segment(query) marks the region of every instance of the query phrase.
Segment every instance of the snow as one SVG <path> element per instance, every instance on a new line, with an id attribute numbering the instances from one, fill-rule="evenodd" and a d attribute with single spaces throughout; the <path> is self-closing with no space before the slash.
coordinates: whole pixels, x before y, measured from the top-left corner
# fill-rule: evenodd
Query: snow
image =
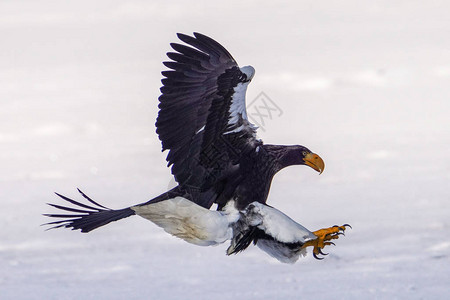
<path id="1" fill-rule="evenodd" d="M 263 3 L 254 1 L 198 2 L 194 4 L 180 1 L 38 1 L 3 1 L 0 5 L 0 193 L 0 299 L 323 299 L 427 299 L 448 298 L 450 277 L 450 190 L 448 186 L 450 178 L 450 76 L 449 3 L 445 1 L 308 1 Z M 195 31 L 210 35 L 226 46 L 240 64 L 254 66 L 258 72 L 248 89 L 248 103 L 263 91 L 282 110 L 282 115 L 267 119 L 259 135 L 266 143 L 303 144 L 323 158 L 327 166 L 321 176 L 309 168 L 293 167 L 281 171 L 274 180 L 268 202 L 310 230 L 348 222 L 354 227 L 331 248 L 326 259 L 317 262 L 310 254 L 293 265 L 281 264 L 256 247 L 232 257 L 225 256 L 226 246 L 198 247 L 172 237 L 143 218 L 131 217 L 87 234 L 65 230 L 46 231 L 40 225 L 48 220 L 40 214 L 54 211 L 44 203 L 61 201 L 52 193 L 57 192 L 79 199 L 76 186 L 104 206 L 119 208 L 143 202 L 165 191 L 172 182 L 154 128 L 163 60 L 178 32 L 190 33 Z"/>

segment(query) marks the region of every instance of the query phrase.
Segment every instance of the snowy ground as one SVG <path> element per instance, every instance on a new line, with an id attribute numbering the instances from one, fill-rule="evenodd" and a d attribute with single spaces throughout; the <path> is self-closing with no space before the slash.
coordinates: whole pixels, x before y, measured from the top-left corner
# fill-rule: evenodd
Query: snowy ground
<path id="1" fill-rule="evenodd" d="M 444 299 L 450 296 L 450 120 L 450 22 L 448 1 L 302 1 L 265 4 L 255 1 L 200 2 L 196 3 L 152 1 L 1 1 L 0 6 L 0 242 L 0 299 L 435 299 Z M 262 91 L 283 111 L 266 120 L 260 135 L 267 143 L 302 144 L 323 156 L 327 170 L 320 176 L 308 168 L 292 167 L 281 172 L 273 183 L 269 202 L 311 230 L 336 224 L 350 223 L 353 227 L 323 261 L 316 261 L 309 255 L 294 265 L 279 264 L 255 247 L 232 258 L 224 256 L 226 245 L 204 248 L 191 245 L 170 236 L 146 220 L 134 217 L 110 225 L 88 234 L 63 230 L 46 231 L 39 225 L 47 220 L 40 214 L 52 211 L 45 203 L 59 201 L 53 191 L 79 198 L 74 188 L 79 187 L 94 199 L 110 207 L 119 208 L 145 201 L 166 190 L 171 178 L 154 130 L 162 64 L 169 42 L 176 41 L 175 32 L 203 32 L 222 42 L 242 65 L 252 64 L 257 72 L 247 96 L 252 100 Z"/>

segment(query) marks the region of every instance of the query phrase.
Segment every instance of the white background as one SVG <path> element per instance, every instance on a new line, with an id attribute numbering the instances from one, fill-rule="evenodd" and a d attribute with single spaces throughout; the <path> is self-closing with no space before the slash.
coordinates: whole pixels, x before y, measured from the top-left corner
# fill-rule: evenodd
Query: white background
<path id="1" fill-rule="evenodd" d="M 0 8 L 0 299 L 425 299 L 447 298 L 450 293 L 450 188 L 450 22 L 448 1 L 280 1 L 269 4 L 258 1 L 185 1 L 2 1 Z M 329 250 L 330 254 L 324 261 L 315 261 L 310 254 L 293 265 L 280 264 L 255 247 L 237 256 L 225 257 L 226 245 L 204 248 L 191 245 L 170 236 L 148 221 L 134 217 L 111 224 L 88 234 L 63 230 L 44 231 L 39 225 L 49 220 L 40 214 L 54 212 L 45 202 L 62 203 L 52 192 L 56 191 L 81 200 L 75 188 L 79 187 L 95 200 L 109 207 L 120 208 L 146 201 L 165 191 L 171 179 L 154 127 L 156 117 L 162 66 L 170 42 L 176 41 L 176 31 L 192 34 L 193 30 L 209 35 L 224 45 L 241 65 L 253 65 L 257 72 L 246 97 L 251 101 L 262 91 L 284 111 L 282 115 L 268 120 L 260 136 L 266 143 L 302 144 L 321 155 L 327 164 L 322 176 L 305 167 L 289 167 L 275 177 L 268 202 L 312 230 L 348 222 L 354 227 Z"/>

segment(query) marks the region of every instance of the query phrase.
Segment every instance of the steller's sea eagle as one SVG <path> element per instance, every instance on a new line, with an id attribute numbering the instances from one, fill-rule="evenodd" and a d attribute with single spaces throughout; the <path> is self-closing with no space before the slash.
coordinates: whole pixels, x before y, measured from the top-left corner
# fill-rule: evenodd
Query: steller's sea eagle
<path id="1" fill-rule="evenodd" d="M 66 212 L 62 214 L 44 214 L 62 220 L 46 223 L 54 228 L 63 227 L 89 232 L 108 223 L 134 215 L 138 215 L 153 222 L 171 234 L 193 244 L 207 246 L 231 241 L 226 254 L 235 254 L 244 250 L 252 243 L 282 262 L 293 263 L 305 252 L 305 247 L 312 246 L 314 257 L 319 258 L 323 248 L 339 237 L 349 225 L 335 226 L 311 232 L 278 210 L 266 204 L 271 182 L 276 173 L 287 166 L 296 165 L 307 165 L 321 174 L 325 168 L 323 160 L 304 146 L 296 145 L 286 146 L 265 144 L 255 136 L 257 127 L 249 121 L 246 110 L 245 93 L 255 73 L 254 67 L 248 66 L 240 68 L 228 51 L 216 41 L 198 32 L 192 35 L 178 34 L 178 38 L 186 44 L 171 43 L 171 47 L 176 51 L 167 53 L 170 60 L 163 63 L 170 70 L 162 71 L 163 76 L 156 131 L 162 143 L 162 150 L 168 150 L 167 161 L 178 185 L 172 189 L 147 202 L 118 210 L 110 209 L 94 201 L 79 190 L 82 196 L 89 201 L 88 205 L 58 194 L 63 199 L 77 207 L 68 207 L 55 204 L 48 204 Z M 210 209 L 215 202 L 217 210 Z"/>

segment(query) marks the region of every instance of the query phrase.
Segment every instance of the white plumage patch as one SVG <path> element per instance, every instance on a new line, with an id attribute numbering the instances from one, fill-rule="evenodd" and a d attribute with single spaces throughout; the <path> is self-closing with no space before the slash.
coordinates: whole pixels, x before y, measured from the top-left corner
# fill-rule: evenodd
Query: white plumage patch
<path id="1" fill-rule="evenodd" d="M 205 125 L 199 129 L 195 134 L 197 134 L 201 132 L 205 129 Z"/>
<path id="2" fill-rule="evenodd" d="M 230 131 L 225 134 L 238 132 L 243 130 L 248 126 L 255 130 L 258 128 L 249 122 L 247 115 L 246 106 L 246 94 L 247 88 L 249 84 L 255 73 L 255 69 L 251 66 L 246 66 L 241 68 L 239 70 L 247 76 L 247 82 L 240 83 L 234 88 L 234 92 L 232 98 L 230 109 L 230 117 L 228 121 L 228 125 L 232 126 L 239 123 L 241 119 L 245 121 L 244 124 Z"/>
<path id="3" fill-rule="evenodd" d="M 316 237 L 313 233 L 278 210 L 263 204 L 256 202 L 251 203 L 247 208 L 242 211 L 236 210 L 234 201 L 229 201 L 222 211 L 209 210 L 194 203 L 182 197 L 177 197 L 170 199 L 145 205 L 131 207 L 138 215 L 151 221 L 162 228 L 167 232 L 190 243 L 201 246 L 208 246 L 220 244 L 228 240 L 233 240 L 240 235 L 240 229 L 234 225 L 239 221 L 245 228 L 256 227 L 262 230 L 274 239 L 259 239 L 256 246 L 281 262 L 288 263 L 294 263 L 300 256 L 305 254 L 305 250 L 301 247 L 303 243 Z M 236 245 L 232 242 L 229 251 Z M 299 246 L 292 247 L 293 243 Z"/>
<path id="4" fill-rule="evenodd" d="M 206 209 L 182 197 L 175 197 L 175 198 L 142 206 L 137 206 L 131 207 L 138 215 L 153 222 L 157 225 L 161 227 L 167 232 L 192 244 L 203 246 L 207 246 L 219 244 L 231 239 L 233 233 L 230 225 L 237 221 L 239 217 L 239 213 L 234 207 L 234 202 L 230 201 L 223 211 L 214 211 Z"/>
<path id="5" fill-rule="evenodd" d="M 230 118 L 228 122 L 229 126 L 230 125 L 238 123 L 240 117 L 241 117 L 246 120 L 248 120 L 247 116 L 246 107 L 246 103 L 245 99 L 247 88 L 249 84 L 249 82 L 245 82 L 243 83 L 239 83 L 234 89 L 234 91 L 230 108 Z"/>
<path id="6" fill-rule="evenodd" d="M 274 239 L 259 239 L 256 245 L 262 250 L 283 263 L 294 263 L 302 256 L 306 256 L 306 249 L 301 247 L 306 241 L 317 238 L 313 233 L 280 211 L 276 209 L 257 202 L 253 202 L 246 209 L 245 215 L 248 225 L 258 227 Z"/>
<path id="7" fill-rule="evenodd" d="M 285 263 L 294 264 L 298 260 L 300 256 L 306 256 L 306 248 L 302 248 L 293 250 L 283 244 L 277 243 L 273 241 L 269 240 L 259 240 L 257 244 L 258 248 L 275 258 L 281 262 Z"/>
<path id="8" fill-rule="evenodd" d="M 280 211 L 276 209 L 260 203 L 258 202 L 253 202 L 248 207 L 247 217 L 250 226 L 256 226 L 267 234 L 273 237 L 277 241 L 284 243 L 296 243 L 300 242 L 303 243 L 316 237 L 313 233 Z"/>

